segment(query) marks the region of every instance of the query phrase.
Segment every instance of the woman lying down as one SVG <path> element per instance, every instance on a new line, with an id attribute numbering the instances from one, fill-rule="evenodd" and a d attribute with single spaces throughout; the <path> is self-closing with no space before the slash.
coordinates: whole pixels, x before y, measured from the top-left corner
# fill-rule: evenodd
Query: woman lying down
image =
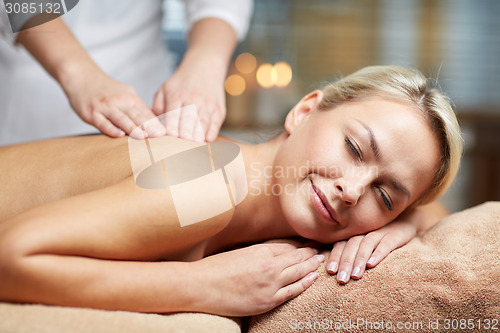
<path id="1" fill-rule="evenodd" d="M 160 185 L 153 189 L 140 185 L 132 169 L 127 138 L 113 139 L 102 136 L 66 138 L 0 148 L 0 300 L 156 313 L 190 311 L 236 316 L 245 316 L 265 312 L 298 295 L 313 284 L 323 257 L 312 248 L 287 244 L 269 243 L 246 246 L 272 239 L 298 236 L 326 244 L 334 243 L 327 267 L 340 283 L 347 283 L 350 278 L 360 278 L 367 267 L 374 267 L 389 253 L 432 225 L 447 213 L 435 201 L 449 186 L 457 173 L 462 149 L 459 126 L 449 102 L 439 91 L 430 88 L 426 79 L 418 72 L 399 67 L 367 67 L 301 99 L 286 116 L 283 133 L 262 145 L 246 145 L 220 137 L 218 141 L 236 143 L 241 153 L 247 192 L 241 202 L 233 200 L 228 210 L 213 215 L 219 194 L 210 188 L 191 189 L 181 200 L 189 200 L 190 194 L 207 199 L 176 206 L 172 183 L 184 183 L 168 173 L 154 180 Z M 179 151 L 199 147 L 201 144 L 168 137 L 148 140 L 151 146 L 161 144 L 165 150 Z M 234 179 L 238 172 L 225 172 L 228 193 L 241 192 L 241 179 Z M 203 221 L 181 221 L 179 210 L 189 213 L 211 211 Z M 168 170 L 164 163 L 160 170 Z"/>

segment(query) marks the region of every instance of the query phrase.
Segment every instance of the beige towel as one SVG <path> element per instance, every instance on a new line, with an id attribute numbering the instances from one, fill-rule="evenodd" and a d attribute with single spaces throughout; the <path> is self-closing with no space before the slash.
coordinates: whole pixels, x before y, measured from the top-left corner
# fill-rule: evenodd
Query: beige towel
<path id="1" fill-rule="evenodd" d="M 453 327 L 463 325 L 460 320 L 474 319 L 472 329 L 465 329 L 464 332 L 496 332 L 484 329 L 492 319 L 500 320 L 500 253 L 497 241 L 500 237 L 500 203 L 489 203 L 455 214 L 442 221 L 421 238 L 417 238 L 393 253 L 374 269 L 368 271 L 361 280 L 341 286 L 320 267 L 320 276 L 313 286 L 297 298 L 270 312 L 252 318 L 249 327 L 249 333 L 266 332 L 353 332 L 358 331 L 395 332 L 457 332 Z M 232 319 L 206 314 L 184 314 L 162 315 L 35 305 L 23 305 L 0 303 L 0 333 L 82 333 L 90 332 L 100 333 L 201 332 L 240 332 L 240 326 Z M 404 325 L 413 325 L 413 329 L 404 329 Z M 394 329 L 386 329 L 390 322 Z M 403 324 L 403 329 L 396 328 L 398 324 Z M 448 323 L 451 329 L 444 329 Z M 500 322 L 495 326 L 500 330 Z"/>
<path id="2" fill-rule="evenodd" d="M 251 318 L 249 333 L 270 332 L 462 332 L 500 332 L 500 202 L 490 202 L 452 215 L 442 220 L 422 237 L 414 239 L 403 247 L 393 252 L 375 268 L 367 271 L 362 279 L 343 286 L 338 284 L 333 276 L 328 276 L 323 266 L 319 269 L 320 275 L 313 285 L 301 295 L 268 313 Z"/>
<path id="3" fill-rule="evenodd" d="M 190 313 L 183 313 L 168 315 L 135 313 L 122 311 L 107 311 L 90 309 L 35 305 L 27 305 L 0 303 L 0 333 L 161 333 L 211 333 L 215 332 L 240 333 L 241 329 L 237 322 L 227 318 L 208 314 Z"/>

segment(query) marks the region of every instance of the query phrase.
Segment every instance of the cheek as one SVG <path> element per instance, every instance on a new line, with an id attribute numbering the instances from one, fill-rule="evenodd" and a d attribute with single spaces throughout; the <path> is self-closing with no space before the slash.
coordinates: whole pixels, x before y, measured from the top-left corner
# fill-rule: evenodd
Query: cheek
<path id="1" fill-rule="evenodd" d="M 395 217 L 393 213 L 386 212 L 380 209 L 374 201 L 370 203 L 366 203 L 363 205 L 359 205 L 354 208 L 350 217 L 350 222 L 348 228 L 351 235 L 367 233 L 378 229 L 392 221 Z"/>

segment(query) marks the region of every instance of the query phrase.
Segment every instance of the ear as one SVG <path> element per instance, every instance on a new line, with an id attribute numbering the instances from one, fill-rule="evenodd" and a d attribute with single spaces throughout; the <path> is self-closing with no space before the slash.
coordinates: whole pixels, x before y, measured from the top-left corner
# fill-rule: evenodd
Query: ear
<path id="1" fill-rule="evenodd" d="M 315 90 L 304 97 L 293 107 L 286 117 L 284 126 L 287 133 L 290 134 L 300 125 L 302 121 L 308 117 L 312 112 L 317 111 L 317 107 L 323 98 L 323 92 L 319 90 Z"/>

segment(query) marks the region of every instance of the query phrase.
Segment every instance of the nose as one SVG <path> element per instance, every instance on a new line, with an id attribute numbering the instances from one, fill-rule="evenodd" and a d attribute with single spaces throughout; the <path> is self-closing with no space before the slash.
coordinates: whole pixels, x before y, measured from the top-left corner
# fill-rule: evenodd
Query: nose
<path id="1" fill-rule="evenodd" d="M 347 186 L 345 185 L 347 184 L 340 185 L 342 184 L 337 184 L 335 185 L 336 191 L 341 200 L 348 206 L 355 206 L 357 203 L 361 194 L 355 190 L 350 190 L 355 187 Z"/>
<path id="2" fill-rule="evenodd" d="M 360 170 L 357 172 L 353 172 L 350 174 L 345 174 L 338 178 L 334 180 L 335 193 L 346 205 L 351 206 L 355 206 L 358 202 L 361 197 L 366 191 L 367 187 L 373 182 L 377 174 L 371 170 Z"/>

